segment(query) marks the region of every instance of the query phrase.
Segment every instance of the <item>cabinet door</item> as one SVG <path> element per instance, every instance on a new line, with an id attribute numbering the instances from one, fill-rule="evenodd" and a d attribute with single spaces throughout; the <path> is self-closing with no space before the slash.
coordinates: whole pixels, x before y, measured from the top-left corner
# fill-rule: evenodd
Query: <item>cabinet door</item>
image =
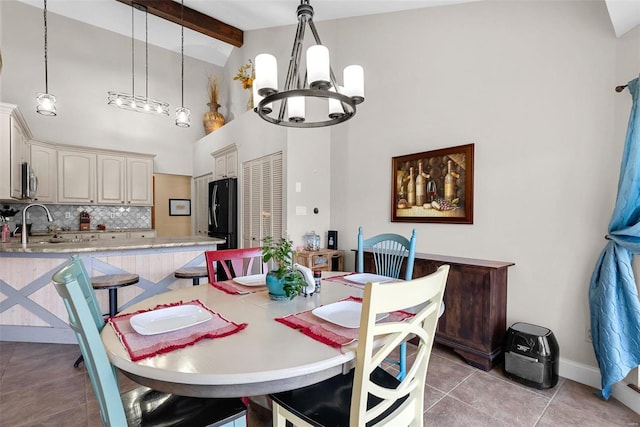
<path id="1" fill-rule="evenodd" d="M 216 157 L 215 160 L 215 178 L 217 179 L 221 179 L 226 177 L 227 175 L 227 171 L 226 169 L 227 165 L 226 160 L 226 156 L 222 155 L 223 156 Z"/>
<path id="2" fill-rule="evenodd" d="M 153 206 L 153 159 L 147 158 L 139 158 L 127 157 L 127 203 L 132 205 Z"/>
<path id="3" fill-rule="evenodd" d="M 11 121 L 11 196 L 18 199 L 22 197 L 22 170 L 21 166 L 23 162 L 29 162 L 29 156 L 28 143 L 25 132 L 19 122 L 12 116 Z"/>
<path id="4" fill-rule="evenodd" d="M 96 154 L 72 151 L 60 150 L 58 153 L 58 202 L 80 204 L 94 203 L 96 198 Z"/>
<path id="5" fill-rule="evenodd" d="M 99 233 L 99 239 L 102 240 L 124 240 L 129 238 L 129 233 L 127 232 L 107 232 L 103 233 Z"/>
<path id="6" fill-rule="evenodd" d="M 57 203 L 57 150 L 51 146 L 37 144 L 32 142 L 30 145 L 31 161 L 33 172 L 37 180 L 37 188 L 34 200 L 40 202 Z"/>
<path id="7" fill-rule="evenodd" d="M 228 153 L 225 157 L 226 169 L 226 173 L 227 177 L 237 177 L 237 151 L 235 151 Z"/>
<path id="8" fill-rule="evenodd" d="M 97 154 L 97 199 L 98 203 L 103 204 L 117 205 L 125 203 L 125 188 L 126 166 L 126 157 L 120 156 Z"/>

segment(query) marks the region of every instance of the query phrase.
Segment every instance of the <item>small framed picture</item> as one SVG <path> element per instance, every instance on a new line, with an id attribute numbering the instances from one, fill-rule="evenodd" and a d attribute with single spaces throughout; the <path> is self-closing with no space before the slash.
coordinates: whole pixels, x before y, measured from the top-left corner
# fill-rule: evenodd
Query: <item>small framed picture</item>
<path id="1" fill-rule="evenodd" d="M 169 216 L 191 216 L 191 199 L 169 199 Z"/>
<path id="2" fill-rule="evenodd" d="M 473 224 L 473 216 L 474 144 L 469 144 L 395 157 L 392 158 L 392 177 L 391 222 L 415 222 Z"/>

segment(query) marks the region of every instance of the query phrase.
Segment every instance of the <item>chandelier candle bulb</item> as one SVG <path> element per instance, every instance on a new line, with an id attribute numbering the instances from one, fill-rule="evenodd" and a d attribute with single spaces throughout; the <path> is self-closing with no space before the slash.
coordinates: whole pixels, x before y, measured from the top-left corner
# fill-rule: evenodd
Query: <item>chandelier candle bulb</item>
<path id="1" fill-rule="evenodd" d="M 315 45 L 308 48 L 306 57 L 307 59 L 307 68 L 308 80 L 312 89 L 327 89 L 330 84 L 330 69 L 329 52 L 328 48 L 322 45 Z"/>
<path id="2" fill-rule="evenodd" d="M 267 54 L 258 54 L 255 59 L 255 69 L 256 77 L 254 84 L 256 87 L 259 94 L 263 96 L 276 92 L 278 88 L 277 79 L 277 60 L 273 55 Z"/>
<path id="3" fill-rule="evenodd" d="M 345 115 L 344 109 L 341 102 L 337 99 L 329 98 L 329 118 L 333 119 L 341 117 Z M 338 92 L 343 93 L 345 88 L 338 86 Z M 335 88 L 332 87 L 328 90 L 331 92 L 336 92 Z"/>
<path id="4" fill-rule="evenodd" d="M 304 97 L 290 97 L 288 100 L 288 111 L 289 121 L 298 122 L 303 122 L 305 119 L 305 101 Z"/>
<path id="5" fill-rule="evenodd" d="M 364 101 L 364 72 L 362 67 L 358 65 L 350 65 L 345 68 L 343 72 L 344 79 L 345 93 L 348 96 L 357 104 L 358 104 Z"/>

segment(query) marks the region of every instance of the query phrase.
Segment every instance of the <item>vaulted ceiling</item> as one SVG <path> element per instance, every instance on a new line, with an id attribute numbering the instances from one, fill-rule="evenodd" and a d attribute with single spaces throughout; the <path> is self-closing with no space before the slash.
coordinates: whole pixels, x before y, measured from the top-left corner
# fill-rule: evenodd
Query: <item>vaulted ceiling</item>
<path id="1" fill-rule="evenodd" d="M 297 0 L 184 0 L 185 54 L 223 67 L 234 46 L 241 46 L 243 31 L 295 24 Z M 149 43 L 179 52 L 180 44 L 181 7 L 179 1 L 161 0 L 48 0 L 47 8 L 51 12 L 131 37 L 131 1 L 147 8 L 149 21 L 148 32 Z M 318 21 L 383 13 L 481 0 L 343 0 L 310 0 L 316 12 L 314 19 Z M 640 0 L 605 0 L 616 36 L 620 37 L 640 24 Z M 144 13 L 137 10 L 134 14 L 135 38 L 144 40 Z M 44 0 L 18 0 L 42 9 Z"/>

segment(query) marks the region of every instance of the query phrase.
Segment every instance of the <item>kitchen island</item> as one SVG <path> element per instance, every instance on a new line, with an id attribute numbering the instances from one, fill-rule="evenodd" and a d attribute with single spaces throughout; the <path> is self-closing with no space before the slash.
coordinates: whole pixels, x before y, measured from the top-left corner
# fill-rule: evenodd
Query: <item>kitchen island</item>
<path id="1" fill-rule="evenodd" d="M 67 313 L 62 302 L 51 283 L 51 276 L 75 254 L 82 259 L 90 275 L 132 273 L 140 275 L 139 283 L 118 290 L 118 300 L 121 309 L 149 297 L 169 290 L 193 285 L 191 279 L 176 279 L 173 274 L 178 268 L 204 265 L 204 251 L 216 249 L 217 245 L 225 243 L 223 239 L 203 237 L 180 237 L 170 238 L 156 237 L 115 240 L 99 239 L 50 243 L 48 239 L 35 239 L 24 246 L 17 240 L 0 245 L 0 289 L 2 296 L 0 303 L 0 340 L 63 343 L 75 343 L 76 339 L 68 324 Z M 104 313 L 108 312 L 108 292 L 97 291 L 97 296 Z"/>

